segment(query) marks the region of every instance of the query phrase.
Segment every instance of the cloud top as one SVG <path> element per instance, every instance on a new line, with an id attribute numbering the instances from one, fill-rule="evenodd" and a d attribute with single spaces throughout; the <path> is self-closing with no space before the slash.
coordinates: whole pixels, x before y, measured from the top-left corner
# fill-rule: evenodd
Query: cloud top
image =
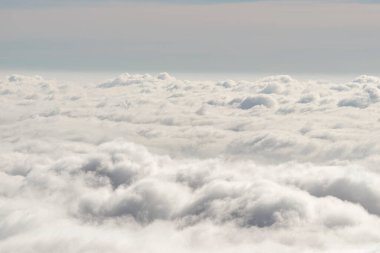
<path id="1" fill-rule="evenodd" d="M 156 75 L 125 74 L 97 84 L 66 83 L 37 76 L 11 75 L 0 82 L 0 140 L 0 252 L 163 252 L 250 252 L 254 251 L 267 252 L 338 252 L 345 249 L 355 252 L 374 252 L 378 250 L 380 218 L 379 163 L 379 100 L 380 78 L 363 75 L 349 82 L 337 83 L 317 80 L 301 81 L 288 76 L 273 76 L 257 80 L 181 80 L 164 73 Z"/>

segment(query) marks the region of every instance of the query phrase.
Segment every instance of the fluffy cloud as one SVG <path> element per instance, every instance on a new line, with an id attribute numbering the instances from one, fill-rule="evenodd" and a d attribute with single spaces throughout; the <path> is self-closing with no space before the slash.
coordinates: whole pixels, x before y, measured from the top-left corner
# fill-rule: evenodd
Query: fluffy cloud
<path id="1" fill-rule="evenodd" d="M 269 108 L 274 106 L 275 104 L 274 100 L 269 97 L 265 96 L 256 96 L 254 97 L 249 97 L 245 99 L 241 102 L 239 107 L 242 109 L 247 110 L 252 108 L 256 106 L 262 106 L 267 107 Z"/>
<path id="2" fill-rule="evenodd" d="M 362 76 L 348 83 L 334 83 L 322 81 L 297 81 L 288 76 L 274 76 L 255 81 L 198 81 L 180 80 L 164 73 L 156 76 L 123 74 L 115 79 L 95 85 L 74 84 L 34 77 L 12 75 L 0 83 L 0 139 L 0 252 L 194 252 L 274 252 L 337 252 L 343 249 L 355 252 L 376 252 L 379 248 L 380 204 L 379 150 L 379 102 L 379 78 Z"/>

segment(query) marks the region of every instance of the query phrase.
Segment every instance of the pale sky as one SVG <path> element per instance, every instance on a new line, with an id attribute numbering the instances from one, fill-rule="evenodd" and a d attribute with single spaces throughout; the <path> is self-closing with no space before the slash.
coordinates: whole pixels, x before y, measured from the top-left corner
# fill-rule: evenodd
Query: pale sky
<path id="1" fill-rule="evenodd" d="M 175 0 L 157 1 L 90 1 L 6 0 L 0 3 L 0 70 L 85 71 L 170 72 L 191 72 L 214 73 L 222 72 L 279 73 L 375 74 L 380 72 L 380 1 L 196 1 Z"/>

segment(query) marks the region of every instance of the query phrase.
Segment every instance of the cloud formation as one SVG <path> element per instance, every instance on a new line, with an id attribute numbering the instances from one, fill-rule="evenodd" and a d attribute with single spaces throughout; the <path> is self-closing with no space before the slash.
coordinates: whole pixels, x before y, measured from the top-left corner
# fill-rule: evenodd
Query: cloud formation
<path id="1" fill-rule="evenodd" d="M 375 252 L 379 250 L 380 203 L 379 150 L 378 123 L 380 78 L 363 75 L 347 83 L 334 83 L 326 81 L 299 81 L 287 76 L 273 76 L 254 81 L 236 80 L 214 81 L 199 81 L 179 80 L 165 73 L 154 76 L 126 74 L 95 85 L 59 82 L 38 77 L 13 75 L 0 82 L 0 140 L 0 252 L 250 252 L 254 251 L 265 252 L 338 252 L 344 250 L 355 252 Z"/>

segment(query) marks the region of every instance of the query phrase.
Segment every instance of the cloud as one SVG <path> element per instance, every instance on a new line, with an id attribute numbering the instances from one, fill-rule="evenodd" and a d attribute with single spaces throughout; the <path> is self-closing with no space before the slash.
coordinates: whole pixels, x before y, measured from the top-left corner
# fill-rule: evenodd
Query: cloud
<path id="1" fill-rule="evenodd" d="M 257 96 L 253 97 L 249 97 L 243 100 L 240 105 L 239 107 L 244 110 L 247 110 L 257 106 L 262 106 L 267 107 L 269 108 L 274 106 L 275 104 L 274 100 L 269 97 L 263 96 Z"/>
<path id="2" fill-rule="evenodd" d="M 161 81 L 169 80 L 173 80 L 175 78 L 171 77 L 168 73 L 161 73 L 156 76 L 152 76 L 148 74 L 140 75 L 141 74 L 131 75 L 127 73 L 124 73 L 114 79 L 101 84 L 97 87 L 104 88 L 111 88 L 117 86 L 139 85 L 151 85 L 154 83 L 158 83 Z"/>
<path id="3" fill-rule="evenodd" d="M 164 73 L 156 75 L 123 74 L 111 80 L 93 84 L 69 83 L 37 77 L 12 75 L 0 83 L 0 200 L 0 252 L 7 252 L 163 252 L 253 252 L 295 252 L 337 252 L 343 249 L 359 252 L 376 252 L 380 238 L 377 230 L 380 225 L 379 159 L 378 104 L 379 78 L 362 76 L 349 82 L 337 83 L 314 80 L 304 81 L 285 76 L 273 76 L 257 80 L 181 80 Z M 366 106 L 343 106 L 341 101 L 354 97 L 366 98 Z"/>
<path id="4" fill-rule="evenodd" d="M 3 191 L 1 201 L 7 204 L 1 213 L 2 240 L 0 247 L 4 253 L 14 250 L 16 241 L 23 240 L 22 252 L 29 252 L 25 248 L 35 248 L 40 252 L 47 252 L 54 247 L 58 252 L 96 249 L 100 252 L 107 248 L 117 252 L 136 247 L 146 251 L 159 246 L 161 234 L 166 234 L 170 250 L 188 251 L 192 246 L 192 238 L 197 231 L 223 244 L 228 242 L 229 251 L 243 246 L 266 249 L 265 245 L 251 238 L 266 236 L 271 249 L 278 247 L 296 249 L 301 245 L 310 249 L 333 248 L 340 244 L 359 250 L 369 250 L 379 239 L 376 233 L 380 220 L 376 203 L 379 196 L 375 187 L 379 179 L 376 174 L 364 168 L 358 169 L 351 166 L 325 166 L 284 164 L 277 166 L 258 165 L 251 161 L 230 161 L 222 159 L 190 160 L 178 160 L 152 154 L 143 147 L 121 140 L 83 148 L 78 154 L 77 142 L 62 142 L 61 159 L 52 159 L 51 153 L 40 154 L 37 161 L 34 154 L 23 153 L 17 160 L 15 153 L 3 153 L 1 158 L 8 157 L 10 163 L 2 164 L 2 177 L 9 184 L 2 184 Z M 17 173 L 21 159 L 29 163 L 28 173 Z M 298 239 L 289 245 L 281 231 L 286 231 Z M 202 238 L 202 251 L 214 250 Z M 360 235 L 359 244 L 349 243 L 351 237 Z M 319 236 L 319 247 L 310 237 Z M 119 233 L 131 234 L 131 238 L 119 237 Z M 150 238 L 149 244 L 140 244 L 146 237 Z M 240 233 L 240 239 L 232 240 L 236 232 Z M 74 232 L 51 233 L 62 229 Z M 115 173 L 121 175 L 115 184 Z M 352 175 L 359 174 L 361 179 L 355 179 Z M 57 237 L 65 243 L 59 244 Z"/>

